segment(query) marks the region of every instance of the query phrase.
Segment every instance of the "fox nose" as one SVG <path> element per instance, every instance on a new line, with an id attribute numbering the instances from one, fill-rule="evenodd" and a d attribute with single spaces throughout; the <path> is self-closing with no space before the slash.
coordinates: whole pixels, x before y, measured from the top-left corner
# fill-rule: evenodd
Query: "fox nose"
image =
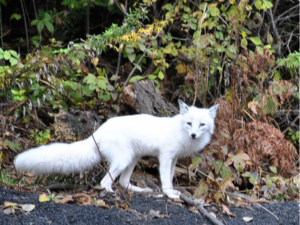
<path id="1" fill-rule="evenodd" d="M 194 140 L 196 136 L 196 134 L 194 133 L 192 133 L 191 136 Z"/>

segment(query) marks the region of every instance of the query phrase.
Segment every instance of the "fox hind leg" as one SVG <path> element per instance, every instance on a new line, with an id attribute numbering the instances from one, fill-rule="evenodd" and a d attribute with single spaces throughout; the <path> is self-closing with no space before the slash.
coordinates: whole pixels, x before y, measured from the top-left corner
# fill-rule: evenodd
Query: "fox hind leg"
<path id="1" fill-rule="evenodd" d="M 133 160 L 121 174 L 119 182 L 120 182 L 121 186 L 127 190 L 135 192 L 152 192 L 154 191 L 150 188 L 141 188 L 131 184 L 130 182 L 130 178 L 134 169 L 135 166 L 137 162 L 137 159 L 136 159 L 134 160 Z"/>
<path id="2" fill-rule="evenodd" d="M 125 163 L 128 162 L 128 159 L 121 160 L 123 159 L 120 159 L 119 161 L 117 157 L 115 157 L 116 160 L 112 162 L 108 173 L 107 173 L 101 181 L 101 187 L 105 188 L 108 191 L 113 192 L 112 187 L 113 181 L 125 170 L 128 165 L 128 164 Z"/>

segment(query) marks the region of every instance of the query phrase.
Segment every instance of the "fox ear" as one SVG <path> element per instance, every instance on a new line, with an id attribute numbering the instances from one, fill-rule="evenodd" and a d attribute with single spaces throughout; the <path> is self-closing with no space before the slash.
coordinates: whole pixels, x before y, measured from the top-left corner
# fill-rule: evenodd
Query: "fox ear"
<path id="1" fill-rule="evenodd" d="M 209 113 L 211 117 L 211 118 L 215 119 L 217 110 L 219 108 L 220 104 L 217 104 L 209 108 Z"/>
<path id="2" fill-rule="evenodd" d="M 185 104 L 182 100 L 179 99 L 178 101 L 180 109 L 180 114 L 184 115 L 185 114 L 189 111 L 189 106 Z"/>

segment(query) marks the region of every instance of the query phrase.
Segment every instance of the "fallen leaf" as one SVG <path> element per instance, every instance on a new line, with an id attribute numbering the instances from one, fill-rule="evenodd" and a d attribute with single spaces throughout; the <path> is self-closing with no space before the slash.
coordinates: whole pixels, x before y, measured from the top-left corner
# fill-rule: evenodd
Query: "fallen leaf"
<path id="1" fill-rule="evenodd" d="M 66 204 L 68 202 L 73 202 L 74 201 L 73 198 L 69 197 L 65 197 L 59 200 L 54 201 L 59 204 Z"/>
<path id="2" fill-rule="evenodd" d="M 15 207 L 17 204 L 18 203 L 8 202 L 4 202 L 4 207 L 3 208 L 11 207 Z"/>
<path id="3" fill-rule="evenodd" d="M 229 153 L 228 156 L 229 156 L 226 161 L 226 164 L 229 165 L 233 163 L 235 168 L 239 171 L 237 172 L 242 172 L 246 164 L 246 161 L 250 160 L 249 156 L 245 153 L 244 154 L 243 150 L 238 150 L 236 153 L 236 154 Z"/>
<path id="4" fill-rule="evenodd" d="M 99 198 L 96 202 L 96 205 L 99 207 L 101 207 L 109 209 L 110 207 L 107 205 L 106 205 L 104 201 L 100 199 Z"/>
<path id="5" fill-rule="evenodd" d="M 252 221 L 253 219 L 253 217 L 243 217 L 243 220 L 246 222 Z"/>
<path id="6" fill-rule="evenodd" d="M 222 204 L 222 208 L 223 212 L 230 216 L 236 217 L 236 215 L 232 213 L 231 213 L 229 209 L 226 205 Z"/>
<path id="7" fill-rule="evenodd" d="M 39 201 L 42 202 L 50 201 L 50 199 L 47 194 L 43 194 L 39 196 Z"/>
<path id="8" fill-rule="evenodd" d="M 83 205 L 88 205 L 92 203 L 93 202 L 91 197 L 88 195 L 83 193 L 80 193 L 76 194 L 73 196 L 77 198 L 77 203 Z"/>
<path id="9" fill-rule="evenodd" d="M 5 214 L 9 214 L 13 213 L 11 208 L 7 208 L 3 210 L 4 215 Z"/>
<path id="10" fill-rule="evenodd" d="M 149 211 L 149 215 L 148 215 L 150 219 L 157 218 L 169 218 L 169 215 L 165 214 L 161 214 L 161 212 L 160 211 L 156 211 L 152 209 Z"/>
<path id="11" fill-rule="evenodd" d="M 217 218 L 215 214 L 216 213 L 211 212 L 208 214 L 210 214 L 215 218 Z"/>
<path id="12" fill-rule="evenodd" d="M 31 204 L 24 204 L 23 206 L 22 204 L 22 209 L 27 212 L 31 212 L 35 207 L 35 205 Z"/>
<path id="13" fill-rule="evenodd" d="M 259 103 L 256 101 L 252 101 L 254 102 L 249 102 L 248 104 L 248 108 L 252 110 L 251 111 L 255 113 L 255 114 L 259 114 L 257 112 L 257 107 Z"/>
<path id="14" fill-rule="evenodd" d="M 188 209 L 190 212 L 197 214 L 199 214 L 199 211 L 197 207 L 193 206 L 189 206 Z"/>

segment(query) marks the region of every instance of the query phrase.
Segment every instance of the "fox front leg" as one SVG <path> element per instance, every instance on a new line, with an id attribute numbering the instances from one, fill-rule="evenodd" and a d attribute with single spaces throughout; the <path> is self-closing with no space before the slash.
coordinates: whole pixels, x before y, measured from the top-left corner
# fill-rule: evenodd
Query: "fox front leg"
<path id="1" fill-rule="evenodd" d="M 177 190 L 174 190 L 173 187 L 173 179 L 175 172 L 175 168 L 177 160 L 177 158 L 176 158 L 172 160 L 171 170 L 170 179 L 170 184 L 172 188 L 175 195 L 179 195 L 180 197 L 181 193 L 181 192 Z"/>
<path id="2" fill-rule="evenodd" d="M 160 165 L 159 169 L 160 173 L 160 177 L 162 185 L 162 191 L 170 198 L 179 198 L 179 194 L 176 192 L 175 194 L 174 192 L 171 180 L 172 177 L 171 174 L 174 174 L 175 165 L 174 168 L 173 170 L 173 168 L 174 160 L 169 158 L 166 161 L 166 157 L 160 157 Z M 175 163 L 176 165 L 176 162 Z"/>

